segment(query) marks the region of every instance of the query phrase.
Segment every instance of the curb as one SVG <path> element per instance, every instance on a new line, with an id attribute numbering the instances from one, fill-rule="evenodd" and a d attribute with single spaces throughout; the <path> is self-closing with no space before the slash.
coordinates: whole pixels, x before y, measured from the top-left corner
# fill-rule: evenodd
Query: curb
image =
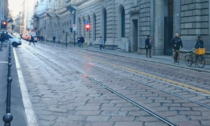
<path id="1" fill-rule="evenodd" d="M 119 55 L 106 52 L 102 52 L 89 49 L 84 49 L 87 50 L 94 52 L 104 53 L 117 56 L 129 58 L 140 60 L 147 61 L 148 62 L 159 63 L 171 66 L 175 66 L 176 67 L 188 69 L 193 70 L 200 72 L 203 72 L 210 73 L 210 70 L 206 70 L 202 68 L 196 68 L 184 66 L 181 66 L 179 65 L 166 63 L 157 61 L 152 61 L 144 59 L 131 57 Z"/>

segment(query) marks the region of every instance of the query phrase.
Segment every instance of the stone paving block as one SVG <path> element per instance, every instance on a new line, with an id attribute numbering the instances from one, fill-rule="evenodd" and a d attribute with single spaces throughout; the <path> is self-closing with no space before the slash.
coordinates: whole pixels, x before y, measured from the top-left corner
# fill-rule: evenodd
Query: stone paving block
<path id="1" fill-rule="evenodd" d="M 209 126 L 210 125 L 210 121 L 208 120 L 206 121 L 201 121 L 201 124 L 205 126 Z"/>
<path id="2" fill-rule="evenodd" d="M 147 122 L 146 121 L 145 126 L 168 126 L 168 125 L 163 123 L 157 122 Z"/>
<path id="3" fill-rule="evenodd" d="M 101 107 L 101 110 L 106 111 L 119 111 L 121 109 L 118 107 Z"/>
<path id="4" fill-rule="evenodd" d="M 122 107 L 121 110 L 124 111 L 139 111 L 140 109 L 141 108 L 133 107 Z"/>
<path id="5" fill-rule="evenodd" d="M 186 121 L 187 123 L 188 119 L 186 116 L 182 115 L 177 115 L 175 116 L 167 117 L 168 120 L 172 122 L 177 123 Z"/>
<path id="6" fill-rule="evenodd" d="M 148 122 L 159 121 L 157 118 L 151 117 L 142 116 L 140 117 L 139 117 L 135 120 L 143 122 Z"/>
<path id="7" fill-rule="evenodd" d="M 198 122 L 200 121 L 190 121 L 192 122 L 187 121 L 183 122 L 185 121 L 181 122 L 176 123 L 180 126 L 199 126 L 202 125 Z"/>
<path id="8" fill-rule="evenodd" d="M 192 109 L 188 107 L 187 107 L 170 107 L 170 110 L 183 111 L 188 111 Z"/>
<path id="9" fill-rule="evenodd" d="M 103 111 L 102 110 L 101 115 L 110 116 L 126 116 L 127 115 L 127 111 Z"/>
<path id="10" fill-rule="evenodd" d="M 130 122 L 129 121 L 131 122 L 134 121 L 135 117 L 129 117 L 117 116 L 113 116 L 115 117 L 111 117 L 109 120 L 109 121 L 114 122 L 124 122 L 122 121 L 126 122 Z"/>
<path id="11" fill-rule="evenodd" d="M 143 126 L 143 123 L 141 122 L 116 122 L 114 126 Z"/>
<path id="12" fill-rule="evenodd" d="M 179 113 L 176 111 L 162 111 L 164 112 L 159 112 L 159 115 L 163 117 L 175 116 Z"/>
<path id="13" fill-rule="evenodd" d="M 113 126 L 115 124 L 112 122 L 95 122 L 89 123 L 89 122 L 84 125 L 85 126 Z"/>
<path id="14" fill-rule="evenodd" d="M 88 116 L 86 120 L 89 121 L 103 122 L 108 121 L 108 118 L 109 120 L 110 116 Z"/>
<path id="15" fill-rule="evenodd" d="M 201 116 L 201 112 L 197 111 L 180 111 L 179 114 L 182 115 L 189 115 L 189 116 L 194 115 L 197 116 L 195 115 L 200 116 Z"/>
<path id="16" fill-rule="evenodd" d="M 76 111 L 76 113 L 74 114 L 79 115 L 90 116 L 94 115 L 98 115 L 102 112 L 100 111 L 95 111 L 89 110 L 91 111 Z"/>

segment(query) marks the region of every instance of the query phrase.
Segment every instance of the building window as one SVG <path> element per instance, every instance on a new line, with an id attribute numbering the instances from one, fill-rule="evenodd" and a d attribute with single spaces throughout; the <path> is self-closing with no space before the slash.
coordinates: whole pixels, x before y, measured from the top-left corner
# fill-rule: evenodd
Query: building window
<path id="1" fill-rule="evenodd" d="M 175 0 L 168 0 L 168 15 L 169 17 L 173 17 L 173 1 Z"/>

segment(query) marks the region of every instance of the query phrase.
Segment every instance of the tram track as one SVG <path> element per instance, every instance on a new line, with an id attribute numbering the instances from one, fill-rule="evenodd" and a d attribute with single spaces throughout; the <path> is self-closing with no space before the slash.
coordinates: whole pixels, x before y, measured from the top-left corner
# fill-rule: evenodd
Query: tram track
<path id="1" fill-rule="evenodd" d="M 167 93 L 174 96 L 190 102 L 197 104 L 208 109 L 210 109 L 210 106 L 206 104 L 204 104 L 198 101 L 192 100 L 188 98 L 182 96 L 178 94 L 168 91 L 165 90 L 154 86 L 152 85 L 141 83 L 142 84 L 151 88 Z M 93 60 L 99 63 L 104 64 L 105 64 L 111 67 L 118 68 L 125 70 L 128 70 L 130 72 L 141 74 L 145 76 L 160 80 L 161 81 L 165 81 L 165 79 L 156 77 L 157 76 L 151 76 L 150 74 L 146 74 L 138 71 L 127 69 L 124 67 L 118 65 L 112 64 L 102 61 L 98 60 L 99 59 L 95 59 Z M 138 81 L 131 79 L 133 81 L 139 83 Z M 170 84 L 171 81 L 169 81 Z M 174 83 L 176 82 L 171 82 L 173 83 Z M 41 50 L 44 51 L 46 50 Z M 70 57 L 73 58 L 75 57 Z M 184 87 L 186 87 L 185 85 Z"/>
<path id="2" fill-rule="evenodd" d="M 75 71 L 82 76 L 85 77 L 91 81 L 107 90 L 119 97 L 132 104 L 137 107 L 141 109 L 158 119 L 163 122 L 169 126 L 179 126 L 173 123 L 174 122 L 169 121 L 163 117 L 154 112 L 140 104 L 136 102 L 122 94 L 113 89 L 97 80 L 83 72 L 80 71 L 70 66 L 70 70 L 71 69 Z M 37 55 L 39 58 L 40 59 L 45 62 L 49 62 L 49 63 L 54 65 L 67 72 L 69 72 L 69 71 L 60 65 L 51 60 L 46 57 L 42 55 L 38 52 L 33 49 L 31 50 L 27 52 L 29 52 L 33 54 L 33 55 Z M 33 50 L 33 53 L 32 51 Z"/>
<path id="3" fill-rule="evenodd" d="M 72 67 L 70 67 L 79 73 L 80 74 L 84 76 L 85 74 L 85 77 L 99 85 L 113 93 L 127 101 L 140 108 L 144 110 L 152 115 L 157 118 L 169 125 L 176 125 L 172 123 L 171 122 L 155 113 L 148 109 L 138 103 L 127 97 L 122 94 L 121 94 L 108 86 L 103 84 L 103 83 L 100 82 L 90 76 L 89 76 L 83 72 L 80 71 Z M 203 107 L 205 107 L 209 109 L 209 106 L 198 102 L 196 101 L 194 101 L 181 97 L 178 95 L 171 94 L 170 92 L 167 92 L 163 90 L 158 89 L 148 85 L 144 85 L 147 86 L 151 87 L 153 88 L 167 93 L 183 99 L 184 100 L 186 100 L 197 104 Z M 47 57 L 42 56 L 44 55 L 39 54 L 39 56 L 40 56 L 46 60 L 47 60 L 51 63 L 52 63 L 60 68 L 64 70 L 66 70 L 66 69 L 54 62 L 48 59 L 47 58 Z M 41 50 L 44 51 L 45 51 L 48 53 L 46 50 Z M 39 52 L 34 51 L 37 53 Z"/>
<path id="4" fill-rule="evenodd" d="M 98 54 L 86 52 L 84 53 L 80 51 L 79 51 L 76 53 L 82 55 L 86 56 L 88 55 L 91 57 L 97 57 L 93 59 L 100 61 L 100 62 L 104 62 L 104 60 L 107 64 L 106 60 L 107 60 L 113 64 L 116 65 L 120 66 L 120 67 L 129 71 L 132 71 L 136 73 L 139 73 L 139 68 L 137 71 L 136 67 L 140 68 L 140 71 L 145 71 L 145 72 L 140 72 L 140 74 L 141 74 L 147 75 L 156 79 L 162 80 L 173 84 L 176 85 L 194 90 L 205 94 L 210 94 L 210 92 L 206 86 L 210 86 L 210 84 L 208 84 L 208 80 L 205 80 L 201 75 L 200 77 L 198 76 L 185 74 L 178 70 L 180 72 L 176 73 L 177 69 L 174 68 L 170 70 L 162 69 L 157 68 L 165 65 L 163 64 L 157 64 L 159 65 L 154 67 L 154 66 L 146 67 L 141 64 L 143 63 L 144 64 L 146 63 L 146 66 L 148 65 L 145 61 L 142 61 L 142 63 L 141 63 L 139 63 L 140 61 L 135 59 L 130 59 L 134 62 L 137 62 L 137 64 L 133 64 L 133 63 L 127 60 L 124 60 L 120 58 L 117 59 L 117 64 L 113 61 L 116 61 L 116 56 L 111 56 L 113 55 L 107 56 L 108 54 L 103 55 L 103 57 L 102 57 Z M 121 66 L 120 63 L 121 62 L 129 64 L 129 66 L 133 66 L 132 67 L 124 66 L 125 65 Z M 175 78 L 174 77 L 172 81 L 171 75 L 172 76 L 171 74 L 174 74 L 175 73 L 177 74 L 173 75 Z M 204 82 L 202 83 L 199 82 L 200 79 Z M 53 48 L 60 49 L 62 48 L 56 47 Z M 181 80 L 186 77 L 187 79 L 185 80 Z M 186 81 L 186 83 L 182 83 L 182 81 Z M 197 82 L 196 84 L 192 82 Z M 74 53 L 72 50 L 71 53 Z M 156 75 L 153 74 L 158 74 L 158 76 Z M 190 71 L 187 72 L 191 73 Z M 206 76 L 206 75 L 207 74 L 203 75 Z M 175 79 L 176 81 L 173 80 Z M 68 51 L 70 51 L 69 49 Z M 127 57 L 126 59 L 128 59 Z M 170 66 L 169 68 L 171 68 Z M 173 72 L 174 70 L 175 72 Z M 146 72 L 146 74 L 144 73 Z M 160 72 L 157 72 L 158 71 Z M 188 79 L 189 78 L 191 79 Z"/>

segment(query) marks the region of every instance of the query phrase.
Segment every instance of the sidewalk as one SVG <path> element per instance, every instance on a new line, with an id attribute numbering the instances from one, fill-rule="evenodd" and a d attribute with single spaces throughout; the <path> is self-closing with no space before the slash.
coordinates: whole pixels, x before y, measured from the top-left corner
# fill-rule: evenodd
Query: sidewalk
<path id="1" fill-rule="evenodd" d="M 26 126 L 25 111 L 22 101 L 22 96 L 20 90 L 18 78 L 16 69 L 15 64 L 13 53 L 12 52 L 12 57 L 11 62 L 12 60 L 12 66 L 11 73 L 13 81 L 12 82 L 11 107 L 11 113 L 13 116 L 13 120 L 11 124 L 11 125 L 18 126 Z M 0 53 L 0 91 L 0 118 L 1 118 L 0 122 L 0 126 L 3 126 L 4 124 L 2 118 L 6 113 L 6 102 L 7 84 L 8 63 L 8 47 L 4 47 L 2 52 L 1 50 Z"/>
<path id="2" fill-rule="evenodd" d="M 139 54 L 135 53 L 119 52 L 121 51 L 113 50 L 109 50 L 107 49 L 101 50 L 98 48 L 93 47 L 89 47 L 87 48 L 83 48 L 87 50 L 96 52 L 109 54 L 119 56 L 132 58 L 141 60 L 146 61 L 152 62 L 159 63 L 167 65 L 175 66 L 181 68 L 179 67 L 183 68 L 195 70 L 201 72 L 206 72 L 210 73 L 210 65 L 205 65 L 205 67 L 203 68 L 198 68 L 194 66 L 194 64 L 190 67 L 186 66 L 185 62 L 181 60 L 179 64 L 175 64 L 174 65 L 173 60 L 171 56 L 152 56 L 152 58 L 148 58 L 144 55 Z"/>

